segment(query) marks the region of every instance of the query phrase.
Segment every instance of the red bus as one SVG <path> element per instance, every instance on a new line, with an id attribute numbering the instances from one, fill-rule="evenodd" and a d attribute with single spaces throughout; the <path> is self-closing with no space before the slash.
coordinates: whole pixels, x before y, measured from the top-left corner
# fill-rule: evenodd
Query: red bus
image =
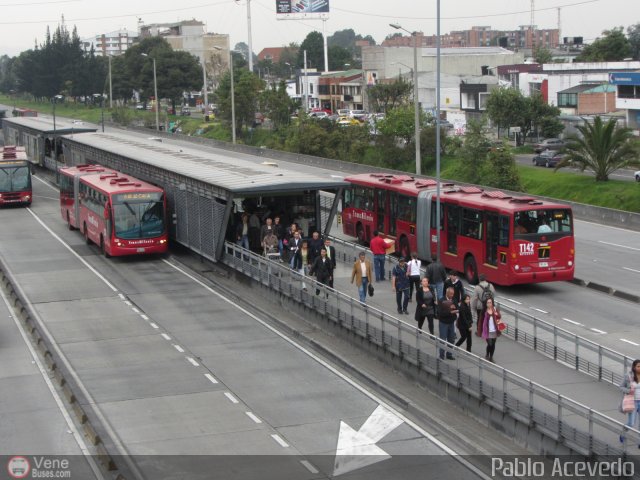
<path id="1" fill-rule="evenodd" d="M 11 205 L 22 205 L 27 206 L 31 205 L 32 199 L 31 163 L 28 160 L 24 147 L 14 146 L 0 147 L 0 206 Z"/>
<path id="2" fill-rule="evenodd" d="M 15 108 L 12 112 L 14 116 L 19 117 L 37 117 L 39 113 L 35 110 L 27 108 Z"/>
<path id="3" fill-rule="evenodd" d="M 163 189 L 98 165 L 80 165 L 60 169 L 60 205 L 62 217 L 67 223 L 70 229 L 80 229 L 88 243 L 94 243 L 100 246 L 105 256 L 117 256 L 143 254 L 165 253 L 168 248 L 168 234 L 166 226 L 166 201 Z"/>
<path id="4" fill-rule="evenodd" d="M 477 283 L 479 274 L 484 274 L 489 281 L 501 285 L 523 284 L 573 279 L 575 257 L 572 207 L 563 204 L 544 201 L 530 197 L 510 195 L 504 192 L 446 183 L 440 186 L 440 260 L 446 268 L 464 273 L 469 283 Z M 405 257 L 415 250 L 421 259 L 430 261 L 437 255 L 437 203 L 436 182 L 429 179 L 416 179 L 408 175 L 362 174 L 344 178 L 352 185 L 345 190 L 342 202 L 342 221 L 344 234 L 355 237 L 362 242 L 369 242 L 375 229 L 396 241 L 396 251 Z"/>

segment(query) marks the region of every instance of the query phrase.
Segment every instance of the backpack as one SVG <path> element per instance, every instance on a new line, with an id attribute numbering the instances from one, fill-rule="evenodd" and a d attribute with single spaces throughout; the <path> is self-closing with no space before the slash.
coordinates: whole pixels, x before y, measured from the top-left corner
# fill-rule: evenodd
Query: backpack
<path id="1" fill-rule="evenodd" d="M 487 303 L 486 302 L 489 298 L 493 299 L 493 295 L 491 291 L 490 286 L 488 283 L 487 286 L 480 286 L 482 287 L 482 291 L 480 295 L 480 299 L 483 305 Z"/>

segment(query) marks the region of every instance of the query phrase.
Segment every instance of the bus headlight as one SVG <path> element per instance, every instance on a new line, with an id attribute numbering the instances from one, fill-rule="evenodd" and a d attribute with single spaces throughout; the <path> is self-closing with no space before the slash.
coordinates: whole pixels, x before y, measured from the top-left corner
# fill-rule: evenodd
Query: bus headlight
<path id="1" fill-rule="evenodd" d="M 518 271 L 520 269 L 519 265 L 515 265 L 514 268 L 514 270 Z"/>
<path id="2" fill-rule="evenodd" d="M 569 267 L 573 266 L 573 262 L 572 261 L 568 261 L 568 265 Z"/>
<path id="3" fill-rule="evenodd" d="M 161 244 L 163 244 L 167 243 L 167 240 L 166 239 L 162 239 L 158 242 Z"/>

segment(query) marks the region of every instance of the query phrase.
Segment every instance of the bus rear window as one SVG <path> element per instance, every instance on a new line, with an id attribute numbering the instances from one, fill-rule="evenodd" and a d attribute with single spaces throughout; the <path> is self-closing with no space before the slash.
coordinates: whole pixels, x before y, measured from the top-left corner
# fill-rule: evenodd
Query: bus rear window
<path id="1" fill-rule="evenodd" d="M 572 212 L 568 209 L 536 209 L 534 210 L 519 211 L 514 214 L 514 236 L 535 234 L 540 233 L 553 233 L 572 234 Z"/>

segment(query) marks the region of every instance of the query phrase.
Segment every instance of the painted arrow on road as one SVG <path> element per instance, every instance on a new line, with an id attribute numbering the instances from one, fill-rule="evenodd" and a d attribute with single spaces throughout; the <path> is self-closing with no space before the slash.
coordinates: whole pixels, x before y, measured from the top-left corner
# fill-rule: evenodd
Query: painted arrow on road
<path id="1" fill-rule="evenodd" d="M 404 422 L 386 408 L 379 405 L 358 431 L 341 421 L 335 459 L 333 477 L 391 458 L 392 457 L 375 444 Z"/>

